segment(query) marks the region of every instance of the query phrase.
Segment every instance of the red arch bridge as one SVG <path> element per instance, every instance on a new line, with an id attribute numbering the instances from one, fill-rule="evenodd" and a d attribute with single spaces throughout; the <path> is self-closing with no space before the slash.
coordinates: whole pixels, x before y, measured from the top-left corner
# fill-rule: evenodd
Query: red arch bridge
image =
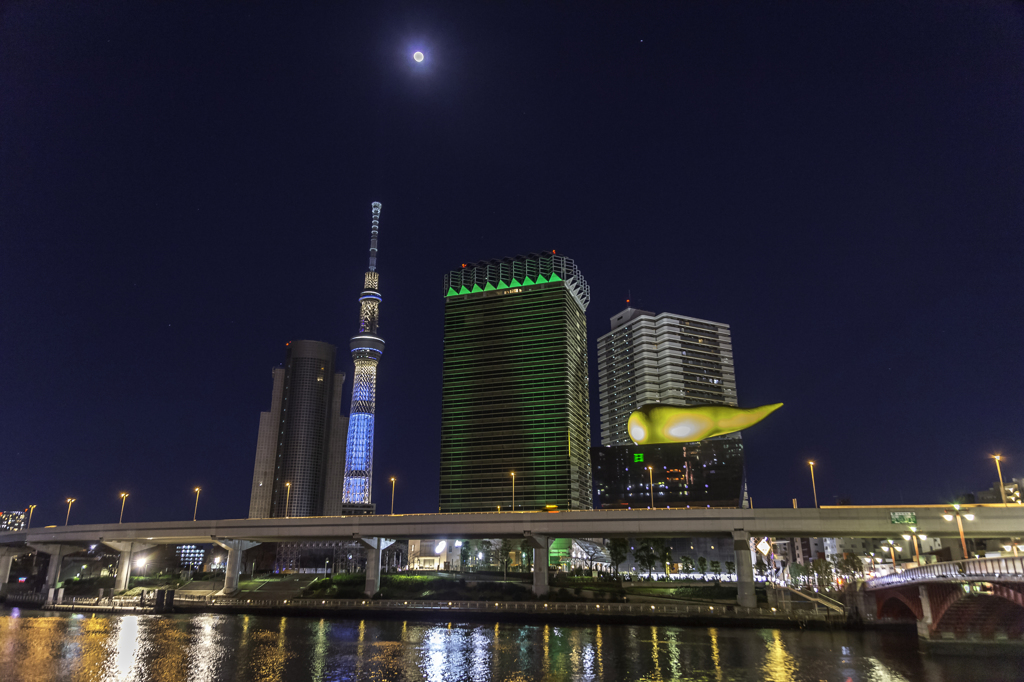
<path id="1" fill-rule="evenodd" d="M 972 559 L 930 564 L 871 579 L 863 587 L 875 596 L 876 614 L 880 619 L 916 619 L 919 637 L 930 642 L 997 643 L 1024 645 L 1024 556 Z"/>

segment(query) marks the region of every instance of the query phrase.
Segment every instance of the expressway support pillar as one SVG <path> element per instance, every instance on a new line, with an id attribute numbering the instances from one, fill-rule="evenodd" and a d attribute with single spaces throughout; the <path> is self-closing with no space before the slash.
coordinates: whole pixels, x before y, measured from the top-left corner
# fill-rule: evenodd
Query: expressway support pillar
<path id="1" fill-rule="evenodd" d="M 129 541 L 108 541 L 101 538 L 101 542 L 105 545 L 119 552 L 120 556 L 118 564 L 114 590 L 115 594 L 129 589 L 132 566 L 132 560 L 135 552 L 141 552 L 157 546 L 151 543 L 144 543 Z"/>
<path id="2" fill-rule="evenodd" d="M 256 546 L 261 543 L 246 540 L 211 538 L 214 543 L 227 550 L 228 554 L 225 570 L 224 586 L 218 594 L 225 595 L 233 595 L 239 591 L 238 582 L 241 569 L 242 553 L 246 550 Z"/>
<path id="3" fill-rule="evenodd" d="M 12 563 L 15 557 L 22 553 L 13 547 L 4 547 L 0 546 L 0 596 L 4 596 L 7 592 L 7 586 L 10 576 L 10 571 Z"/>
<path id="4" fill-rule="evenodd" d="M 39 552 L 49 555 L 49 563 L 47 571 L 47 578 L 41 592 L 47 596 L 47 603 L 53 603 L 53 595 L 60 577 L 60 570 L 65 556 L 78 549 L 74 547 L 58 544 L 41 543 L 28 545 Z"/>
<path id="5" fill-rule="evenodd" d="M 393 544 L 395 540 L 383 538 L 370 538 L 354 537 L 367 549 L 366 574 L 365 592 L 368 597 L 373 597 L 376 593 L 380 591 L 380 578 L 382 554 L 383 550 Z"/>
<path id="6" fill-rule="evenodd" d="M 528 542 L 533 548 L 533 582 L 532 591 L 535 596 L 541 596 L 545 595 L 549 592 L 548 575 L 550 538 L 546 536 L 530 534 L 527 538 Z"/>
<path id="7" fill-rule="evenodd" d="M 749 533 L 741 530 L 737 530 L 732 533 L 733 538 L 737 577 L 737 585 L 738 589 L 737 598 L 738 605 L 749 608 L 756 608 L 757 604 L 754 582 L 753 567 L 749 543 Z"/>

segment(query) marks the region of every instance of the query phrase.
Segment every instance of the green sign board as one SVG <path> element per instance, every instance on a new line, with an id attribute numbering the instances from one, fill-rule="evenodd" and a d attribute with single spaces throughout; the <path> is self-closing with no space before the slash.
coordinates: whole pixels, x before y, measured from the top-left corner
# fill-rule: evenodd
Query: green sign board
<path id="1" fill-rule="evenodd" d="M 895 511 L 890 513 L 891 523 L 896 524 L 916 525 L 916 512 L 902 511 Z"/>
<path id="2" fill-rule="evenodd" d="M 634 456 L 634 463 L 642 463 L 644 460 L 644 455 L 641 453 L 635 453 Z"/>

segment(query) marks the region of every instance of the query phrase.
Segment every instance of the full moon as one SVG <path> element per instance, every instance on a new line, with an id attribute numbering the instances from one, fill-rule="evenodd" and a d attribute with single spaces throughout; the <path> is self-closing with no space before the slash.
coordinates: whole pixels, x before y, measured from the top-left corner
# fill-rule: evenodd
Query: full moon
<path id="1" fill-rule="evenodd" d="M 413 56 L 414 60 L 418 62 L 422 62 L 424 59 L 424 55 L 422 52 L 418 51 L 416 52 L 415 52 Z"/>

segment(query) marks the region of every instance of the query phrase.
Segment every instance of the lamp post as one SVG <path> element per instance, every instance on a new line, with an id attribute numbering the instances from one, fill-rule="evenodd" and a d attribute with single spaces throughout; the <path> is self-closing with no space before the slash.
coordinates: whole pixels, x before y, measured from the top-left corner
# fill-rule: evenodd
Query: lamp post
<path id="1" fill-rule="evenodd" d="M 654 503 L 653 486 L 653 466 L 648 466 L 650 484 L 649 491 L 650 489 L 651 504 L 651 508 L 654 509 L 655 507 Z"/>
<path id="2" fill-rule="evenodd" d="M 29 517 L 28 522 L 27 529 L 31 529 L 31 524 L 33 512 L 37 505 L 32 504 L 34 505 L 29 505 Z"/>
<path id="3" fill-rule="evenodd" d="M 969 558 L 965 540 L 962 519 L 970 521 L 974 521 L 974 514 L 968 513 L 961 514 L 959 504 L 954 504 L 952 510 L 945 510 L 942 516 L 947 521 L 952 521 L 955 517 L 957 522 L 963 553 L 964 560 Z"/>
<path id="4" fill-rule="evenodd" d="M 127 493 L 120 493 L 120 497 L 122 500 L 122 504 L 119 519 L 119 524 L 121 524 L 123 520 L 123 514 L 125 506 L 126 499 L 129 494 Z"/>
<path id="5" fill-rule="evenodd" d="M 195 488 L 196 497 L 195 504 L 193 521 L 195 522 L 197 517 L 197 513 L 199 494 L 201 490 L 200 486 Z"/>
<path id="6" fill-rule="evenodd" d="M 76 501 L 76 498 L 68 498 L 67 500 L 68 508 L 66 517 L 66 521 L 65 525 L 67 526 L 69 522 L 69 518 L 70 514 L 71 506 L 74 501 Z"/>
<path id="7" fill-rule="evenodd" d="M 391 477 L 392 489 L 391 510 L 391 514 L 394 515 L 394 508 L 396 477 Z"/>
<path id="8" fill-rule="evenodd" d="M 819 508 L 816 492 L 816 485 L 814 473 L 814 461 L 809 461 L 811 475 L 812 481 L 812 488 L 814 496 L 815 508 Z"/>
<path id="9" fill-rule="evenodd" d="M 287 490 L 286 499 L 285 518 L 289 518 L 290 494 L 291 483 L 286 481 L 286 488 Z"/>
<path id="10" fill-rule="evenodd" d="M 1003 482 L 1003 478 L 1001 474 L 1001 468 L 1000 463 L 1001 457 L 1000 453 L 993 456 L 996 464 L 999 481 L 1000 491 L 1002 502 L 1006 508 L 1007 504 L 1005 489 Z"/>
<path id="11" fill-rule="evenodd" d="M 515 472 L 511 472 L 512 484 L 512 510 L 514 513 L 515 507 Z"/>
<path id="12" fill-rule="evenodd" d="M 915 562 L 920 563 L 919 550 L 917 541 L 919 536 L 923 541 L 928 536 L 916 534 L 916 527 L 911 526 L 912 535 L 904 534 L 901 536 L 906 540 L 913 540 Z"/>
<path id="13" fill-rule="evenodd" d="M 891 557 L 893 565 L 893 572 L 896 573 L 896 568 L 895 551 L 902 551 L 902 547 L 894 545 L 891 540 L 887 540 L 888 546 L 890 550 Z"/>

